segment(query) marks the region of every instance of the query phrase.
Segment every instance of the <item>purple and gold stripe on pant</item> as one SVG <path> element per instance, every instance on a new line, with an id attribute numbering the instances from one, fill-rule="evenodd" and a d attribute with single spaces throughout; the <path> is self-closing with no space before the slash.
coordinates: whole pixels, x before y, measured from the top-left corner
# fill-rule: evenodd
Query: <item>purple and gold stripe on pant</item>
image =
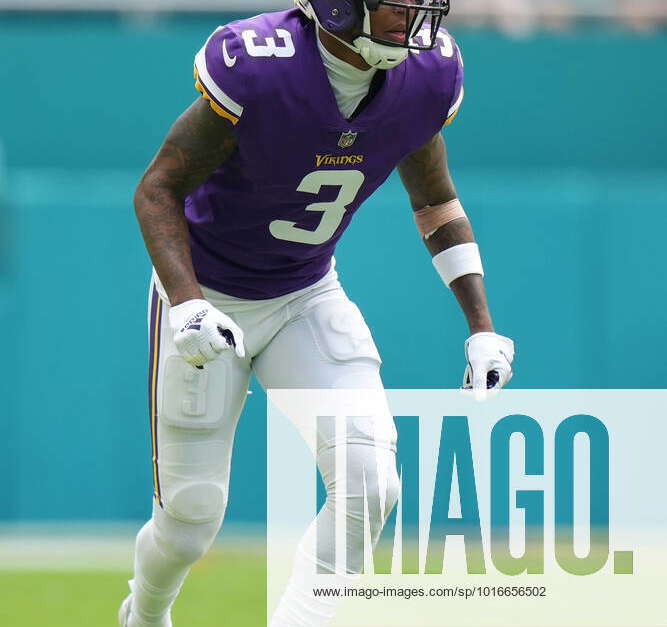
<path id="1" fill-rule="evenodd" d="M 151 305 L 149 329 L 149 366 L 148 389 L 149 410 L 152 448 L 152 459 L 154 498 L 162 508 L 162 503 L 159 474 L 158 437 L 158 404 L 157 400 L 160 350 L 160 338 L 162 322 L 162 301 L 154 285 L 151 300 Z"/>

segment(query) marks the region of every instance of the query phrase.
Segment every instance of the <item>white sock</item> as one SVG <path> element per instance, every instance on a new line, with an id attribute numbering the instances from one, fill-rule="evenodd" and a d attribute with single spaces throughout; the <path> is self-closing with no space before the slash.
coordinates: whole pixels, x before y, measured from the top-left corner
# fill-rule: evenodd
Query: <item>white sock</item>
<path id="1" fill-rule="evenodd" d="M 155 508 L 153 518 L 145 524 L 137 536 L 134 569 L 134 578 L 130 583 L 132 594 L 132 609 L 128 627 L 171 627 L 170 610 L 192 565 L 206 552 L 214 540 L 220 525 L 220 521 L 197 524 L 183 523 L 172 518 L 161 509 Z"/>
<path id="2" fill-rule="evenodd" d="M 342 594 L 345 587 L 353 587 L 359 579 L 360 575 L 349 574 L 345 575 L 337 574 L 326 575 L 316 574 L 314 561 L 305 552 L 300 545 L 295 558 L 293 572 L 288 585 L 271 619 L 270 627 L 324 627 L 331 622 L 344 599 Z M 313 588 L 320 588 L 337 589 L 341 591 L 341 597 L 316 597 L 313 593 Z"/>

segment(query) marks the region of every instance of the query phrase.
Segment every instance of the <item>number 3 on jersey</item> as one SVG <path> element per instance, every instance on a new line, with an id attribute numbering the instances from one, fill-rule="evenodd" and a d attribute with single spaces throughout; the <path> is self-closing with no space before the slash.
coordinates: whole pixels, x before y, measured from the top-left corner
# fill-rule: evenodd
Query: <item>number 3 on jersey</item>
<path id="1" fill-rule="evenodd" d="M 340 188 L 337 198 L 333 201 L 313 203 L 305 207 L 305 211 L 318 211 L 323 213 L 320 223 L 314 231 L 298 227 L 295 222 L 283 220 L 276 220 L 270 223 L 269 230 L 274 237 L 281 240 L 312 245 L 320 245 L 332 238 L 341 223 L 348 205 L 353 202 L 365 180 L 364 174 L 356 170 L 327 170 L 313 172 L 304 177 L 297 189 L 298 192 L 318 194 L 323 186 L 336 186 Z"/>
<path id="2" fill-rule="evenodd" d="M 276 37 L 271 36 L 265 38 L 264 44 L 257 43 L 258 36 L 255 30 L 250 29 L 244 30 L 241 34 L 249 56 L 254 57 L 271 57 L 286 58 L 293 57 L 295 53 L 295 49 L 292 37 L 290 32 L 284 29 L 279 28 L 275 32 Z M 278 45 L 276 39 L 282 40 L 282 44 Z"/>

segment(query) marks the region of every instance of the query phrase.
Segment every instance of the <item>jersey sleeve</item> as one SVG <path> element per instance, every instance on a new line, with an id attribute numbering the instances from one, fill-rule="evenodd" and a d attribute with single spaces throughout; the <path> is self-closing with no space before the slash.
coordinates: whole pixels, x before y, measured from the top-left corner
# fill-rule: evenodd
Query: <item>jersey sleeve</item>
<path id="1" fill-rule="evenodd" d="M 247 78 L 244 74 L 244 51 L 241 40 L 232 29 L 223 25 L 214 32 L 200 51 L 196 54 L 194 66 L 195 87 L 210 104 L 214 111 L 235 125 L 239 122 L 243 115 L 244 107 L 248 100 L 247 87 Z"/>
<path id="2" fill-rule="evenodd" d="M 457 44 L 453 42 L 454 50 L 454 57 L 457 62 L 453 94 L 447 114 L 446 120 L 444 125 L 447 126 L 453 122 L 459 112 L 464 96 L 464 68 L 463 59 L 459 48 Z"/>

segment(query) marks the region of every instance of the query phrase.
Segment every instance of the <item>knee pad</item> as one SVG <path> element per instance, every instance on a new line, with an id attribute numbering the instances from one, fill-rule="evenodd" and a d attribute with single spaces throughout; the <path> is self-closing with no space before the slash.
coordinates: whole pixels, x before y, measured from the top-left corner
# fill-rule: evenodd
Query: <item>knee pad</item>
<path id="1" fill-rule="evenodd" d="M 305 315 L 314 337 L 317 347 L 321 354 L 327 361 L 338 363 L 371 360 L 378 369 L 381 362 L 379 354 L 368 327 L 361 313 L 356 305 L 347 299 L 340 298 L 321 302 Z"/>
<path id="2" fill-rule="evenodd" d="M 368 504 L 368 512 L 371 519 L 371 529 L 378 529 L 378 533 L 383 524 L 397 502 L 399 493 L 399 480 L 396 465 L 396 456 L 394 452 L 383 448 L 354 445 L 348 447 L 347 490 L 349 496 L 364 496 Z M 353 517 L 363 517 L 364 509 L 357 511 L 349 511 Z M 359 501 L 363 508 L 363 502 Z"/>
<path id="3" fill-rule="evenodd" d="M 219 483 L 200 481 L 184 483 L 175 486 L 168 492 L 164 492 L 163 503 L 164 509 L 177 520 L 188 523 L 194 523 L 209 522 L 223 518 L 226 507 L 226 499 L 223 486 Z"/>
<path id="4" fill-rule="evenodd" d="M 396 455 L 394 451 L 385 447 L 371 446 L 364 444 L 346 444 L 346 454 L 345 483 L 341 486 L 342 473 L 335 469 L 336 447 L 329 448 L 319 459 L 320 468 L 327 490 L 331 508 L 334 500 L 342 498 L 346 500 L 347 516 L 355 520 L 362 521 L 366 508 L 371 518 L 372 528 L 379 529 L 398 501 L 399 491 L 399 480 L 396 464 Z"/>

